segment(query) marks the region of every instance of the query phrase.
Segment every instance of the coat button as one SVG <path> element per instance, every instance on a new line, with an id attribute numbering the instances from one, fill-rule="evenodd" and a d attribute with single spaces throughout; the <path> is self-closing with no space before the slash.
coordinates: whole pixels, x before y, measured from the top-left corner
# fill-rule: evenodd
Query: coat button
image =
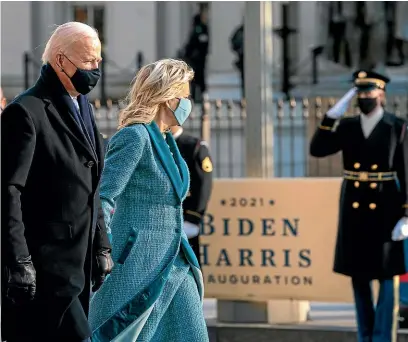
<path id="1" fill-rule="evenodd" d="M 354 166 L 355 169 L 359 169 L 361 165 L 360 163 L 355 163 Z"/>
<path id="2" fill-rule="evenodd" d="M 377 170 L 378 169 L 378 165 L 377 164 L 373 164 L 371 167 L 371 170 Z"/>
<path id="3" fill-rule="evenodd" d="M 357 188 L 360 186 L 360 183 L 357 181 L 354 182 L 354 187 Z"/>
<path id="4" fill-rule="evenodd" d="M 86 167 L 90 168 L 94 166 L 95 163 L 93 161 L 89 161 L 86 163 Z"/>
<path id="5" fill-rule="evenodd" d="M 371 189 L 376 189 L 378 185 L 377 183 L 371 183 L 370 186 Z"/>
<path id="6" fill-rule="evenodd" d="M 354 202 L 352 205 L 353 208 L 356 209 L 359 207 L 359 203 L 358 202 Z"/>
<path id="7" fill-rule="evenodd" d="M 370 209 L 372 210 L 376 209 L 376 204 L 374 203 L 370 203 L 369 206 Z"/>

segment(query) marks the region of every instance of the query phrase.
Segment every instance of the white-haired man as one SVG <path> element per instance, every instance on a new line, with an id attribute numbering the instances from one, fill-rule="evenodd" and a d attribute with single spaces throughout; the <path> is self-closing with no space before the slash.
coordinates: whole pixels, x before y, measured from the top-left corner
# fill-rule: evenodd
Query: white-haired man
<path id="1" fill-rule="evenodd" d="M 70 22 L 58 27 L 49 40 L 44 51 L 42 72 L 35 85 L 14 99 L 3 112 L 1 117 L 2 171 L 2 225 L 1 234 L 2 287 L 2 338 L 8 342 L 54 341 L 63 342 L 89 341 L 91 333 L 87 318 L 91 291 L 97 291 L 111 270 L 113 263 L 110 255 L 111 247 L 105 225 L 99 197 L 99 181 L 103 165 L 104 146 L 94 120 L 91 107 L 85 95 L 96 85 L 100 76 L 98 65 L 101 60 L 101 45 L 96 31 L 85 24 Z"/>

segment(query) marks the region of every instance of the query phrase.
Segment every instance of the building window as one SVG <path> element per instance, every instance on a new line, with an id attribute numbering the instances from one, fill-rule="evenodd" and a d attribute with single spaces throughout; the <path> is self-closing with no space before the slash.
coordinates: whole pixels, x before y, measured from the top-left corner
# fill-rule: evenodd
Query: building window
<path id="1" fill-rule="evenodd" d="M 97 30 L 102 44 L 106 43 L 104 33 L 104 20 L 105 10 L 104 6 L 82 5 L 74 5 L 73 8 L 73 17 L 74 21 L 82 22 L 89 25 L 93 27 Z"/>

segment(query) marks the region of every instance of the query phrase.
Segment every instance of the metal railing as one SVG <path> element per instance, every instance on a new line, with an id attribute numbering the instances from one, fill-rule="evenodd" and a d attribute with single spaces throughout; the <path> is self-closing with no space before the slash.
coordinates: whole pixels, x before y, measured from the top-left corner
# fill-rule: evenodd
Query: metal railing
<path id="1" fill-rule="evenodd" d="M 273 120 L 274 128 L 273 150 L 274 156 L 274 176 L 279 177 L 324 177 L 341 176 L 341 154 L 322 159 L 313 158 L 309 154 L 309 146 L 310 140 L 324 114 L 338 99 L 332 98 L 318 98 L 292 99 L 288 101 L 278 100 L 274 102 Z M 245 177 L 246 150 L 245 135 L 245 123 L 250 114 L 246 110 L 245 101 L 217 101 L 205 101 L 201 106 L 195 106 L 191 115 L 184 125 L 186 131 L 209 142 L 214 163 L 214 172 L 216 178 L 236 178 Z M 109 99 L 104 107 L 98 100 L 94 102 L 96 119 L 101 132 L 109 136 L 113 135 L 116 131 L 119 111 L 122 105 Z M 398 116 L 407 118 L 408 108 L 408 96 L 404 97 L 391 97 L 387 99 L 386 109 Z M 358 107 L 353 102 L 347 115 L 355 115 L 359 113 Z"/>

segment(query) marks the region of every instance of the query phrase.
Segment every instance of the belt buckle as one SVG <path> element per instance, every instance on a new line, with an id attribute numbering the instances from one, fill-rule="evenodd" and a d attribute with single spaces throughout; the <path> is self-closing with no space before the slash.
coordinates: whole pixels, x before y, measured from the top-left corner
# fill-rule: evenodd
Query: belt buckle
<path id="1" fill-rule="evenodd" d="M 360 172 L 359 175 L 359 177 L 358 177 L 360 181 L 367 181 L 369 177 L 368 174 L 368 172 Z"/>

